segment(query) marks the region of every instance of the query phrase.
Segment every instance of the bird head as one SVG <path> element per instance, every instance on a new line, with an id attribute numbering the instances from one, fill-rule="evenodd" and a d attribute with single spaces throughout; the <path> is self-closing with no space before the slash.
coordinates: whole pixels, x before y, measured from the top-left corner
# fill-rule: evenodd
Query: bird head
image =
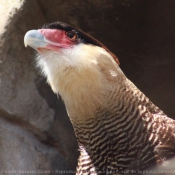
<path id="1" fill-rule="evenodd" d="M 115 69 L 119 62 L 117 58 L 109 49 L 96 39 L 81 30 L 67 24 L 59 22 L 55 22 L 53 23 L 44 25 L 41 29 L 35 30 L 31 30 L 27 32 L 24 38 L 24 43 L 26 47 L 29 46 L 36 50 L 38 54 L 36 58 L 38 67 L 40 67 L 42 72 L 47 78 L 48 83 L 50 84 L 52 88 L 55 93 L 60 93 L 61 89 L 67 90 L 65 88 L 76 86 L 75 88 L 80 87 L 80 83 L 87 84 L 90 82 L 93 84 L 97 84 L 98 80 L 101 81 L 101 72 L 113 71 L 113 75 L 115 70 Z"/>

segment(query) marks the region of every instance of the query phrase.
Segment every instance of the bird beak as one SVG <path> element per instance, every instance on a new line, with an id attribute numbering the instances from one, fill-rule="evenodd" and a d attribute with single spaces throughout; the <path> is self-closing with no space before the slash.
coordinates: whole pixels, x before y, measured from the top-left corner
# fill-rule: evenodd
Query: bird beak
<path id="1" fill-rule="evenodd" d="M 41 30 L 31 30 L 27 32 L 24 37 L 24 43 L 25 47 L 29 46 L 36 50 L 40 53 L 41 53 L 41 50 L 44 49 L 52 50 L 57 51 L 59 47 L 60 48 L 68 48 L 68 46 L 64 44 L 58 42 L 54 42 L 47 39 L 40 31 Z"/>
<path id="2" fill-rule="evenodd" d="M 48 42 L 47 42 L 45 37 L 37 30 L 32 30 L 28 31 L 25 35 L 24 39 L 24 43 L 25 47 L 29 46 L 36 50 L 39 48 L 45 48 L 47 46 Z"/>

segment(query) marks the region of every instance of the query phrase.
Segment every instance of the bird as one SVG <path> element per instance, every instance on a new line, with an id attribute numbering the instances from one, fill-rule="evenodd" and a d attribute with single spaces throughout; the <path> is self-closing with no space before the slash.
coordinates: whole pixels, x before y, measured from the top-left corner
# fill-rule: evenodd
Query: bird
<path id="1" fill-rule="evenodd" d="M 121 69 L 117 56 L 113 53 L 104 45 L 99 41 L 87 33 L 71 25 L 61 22 L 55 22 L 47 24 L 36 30 L 29 30 L 24 37 L 24 43 L 26 47 L 29 46 L 37 51 L 36 56 L 36 65 L 40 70 L 43 76 L 45 76 L 54 93 L 60 95 L 65 105 L 67 113 L 73 126 L 78 143 L 80 155 L 78 159 L 78 164 L 76 170 L 76 175 L 119 174 L 140 174 L 140 172 L 150 171 L 154 167 L 166 167 L 169 160 L 173 159 L 175 155 L 175 121 L 167 116 L 165 113 L 154 104 L 127 78 Z"/>

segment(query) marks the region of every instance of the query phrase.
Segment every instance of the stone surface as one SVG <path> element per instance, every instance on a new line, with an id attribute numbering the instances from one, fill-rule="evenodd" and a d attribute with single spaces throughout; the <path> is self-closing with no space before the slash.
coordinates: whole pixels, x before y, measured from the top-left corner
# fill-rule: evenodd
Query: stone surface
<path id="1" fill-rule="evenodd" d="M 50 88 L 34 65 L 34 58 L 35 52 L 30 48 L 25 48 L 23 42 L 23 37 L 28 30 L 40 28 L 43 24 L 58 21 L 66 22 L 74 25 L 89 33 L 98 39 L 119 57 L 122 69 L 125 73 L 153 102 L 167 113 L 170 117 L 175 118 L 175 61 L 174 57 L 175 53 L 175 34 L 174 36 L 175 22 L 174 1 L 136 0 L 91 0 L 87 1 L 77 0 L 62 1 L 64 0 L 54 0 L 50 1 L 44 0 L 0 0 L 0 76 L 0 174 L 10 173 L 10 171 L 15 170 L 10 174 L 27 174 L 21 171 L 37 171 L 42 175 L 44 170 L 48 171 L 52 174 L 62 174 L 56 170 L 70 170 L 74 171 L 77 163 L 78 149 L 73 129 L 66 113 L 65 108 L 60 98 L 53 94 Z M 67 171 L 61 173 L 70 174 Z M 32 174 L 38 174 L 37 172 Z"/>

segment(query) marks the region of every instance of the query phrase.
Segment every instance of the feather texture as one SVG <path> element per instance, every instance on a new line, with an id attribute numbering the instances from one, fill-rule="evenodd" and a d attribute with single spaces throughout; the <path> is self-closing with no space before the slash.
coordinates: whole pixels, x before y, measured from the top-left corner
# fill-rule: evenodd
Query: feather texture
<path id="1" fill-rule="evenodd" d="M 126 77 L 119 67 L 117 59 L 105 46 L 84 32 L 70 26 L 60 23 L 55 23 L 42 27 L 45 28 L 55 29 L 69 31 L 67 30 L 75 31 L 81 36 L 77 43 L 73 44 L 68 48 L 59 48 L 58 51 L 47 50 L 39 54 L 36 59 L 37 65 L 46 78 L 55 93 L 59 93 L 64 101 L 68 114 L 73 125 L 79 146 L 80 155 L 77 168 L 77 175 L 118 174 L 140 174 L 139 171 L 150 169 L 155 166 L 168 167 L 167 163 L 169 159 L 175 157 L 175 121 L 169 118 L 156 106 L 129 80 Z M 30 32 L 25 39 L 27 45 L 29 40 L 28 36 L 32 37 Z M 37 40 L 45 37 L 37 33 Z M 32 45 L 36 47 L 36 43 Z"/>
<path id="2" fill-rule="evenodd" d="M 165 160 L 175 155 L 175 134 L 174 130 L 175 122 L 169 118 L 157 107 L 131 82 L 127 79 L 116 63 L 112 61 L 112 57 L 100 48 L 95 48 L 94 51 L 98 53 L 93 53 L 92 46 L 82 46 L 81 48 L 82 55 L 78 51 L 67 55 L 71 57 L 67 57 L 57 70 L 56 75 L 51 74 L 52 79 L 55 76 L 58 82 L 57 84 L 55 79 L 52 81 L 48 79 L 53 89 L 61 95 L 64 101 L 70 118 L 74 128 L 80 149 L 80 156 L 77 171 L 77 175 L 96 174 L 100 172 L 112 172 L 112 174 L 118 174 L 128 170 L 133 171 L 143 170 L 148 168 L 157 164 L 163 164 Z M 66 67 L 68 63 L 65 63 L 65 60 L 73 61 L 72 57 L 77 58 L 73 65 L 70 62 L 70 67 Z M 56 53 L 54 57 L 52 53 L 51 60 L 61 59 Z M 46 58 L 42 58 L 42 62 L 45 59 L 51 61 Z M 65 69 L 65 71 L 60 71 L 61 69 Z M 83 61 L 81 58 L 83 54 Z"/>

